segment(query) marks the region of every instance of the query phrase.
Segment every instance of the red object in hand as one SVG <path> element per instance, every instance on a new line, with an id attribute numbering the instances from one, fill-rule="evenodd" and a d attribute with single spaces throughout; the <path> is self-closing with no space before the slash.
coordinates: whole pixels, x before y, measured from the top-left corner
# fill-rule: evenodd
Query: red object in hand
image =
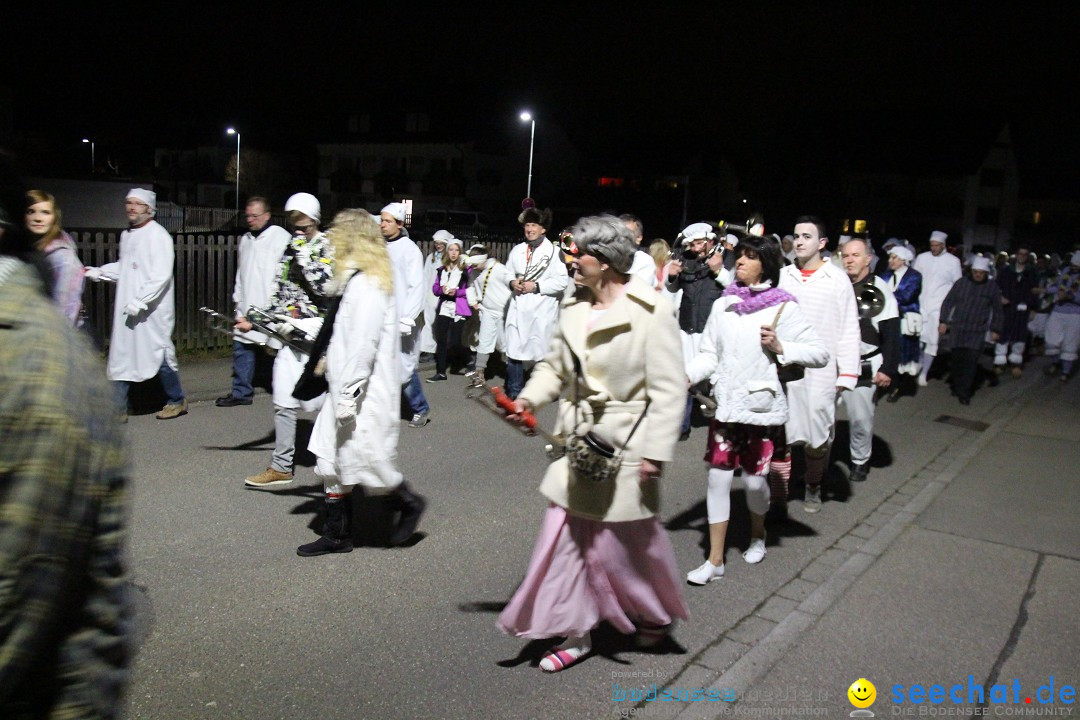
<path id="1" fill-rule="evenodd" d="M 527 411 L 517 412 L 514 405 L 514 401 L 508 397 L 500 387 L 492 387 L 491 391 L 494 397 L 497 406 L 512 415 L 518 415 L 521 419 L 522 424 L 530 430 L 535 430 L 537 425 L 537 421 L 534 415 Z"/>

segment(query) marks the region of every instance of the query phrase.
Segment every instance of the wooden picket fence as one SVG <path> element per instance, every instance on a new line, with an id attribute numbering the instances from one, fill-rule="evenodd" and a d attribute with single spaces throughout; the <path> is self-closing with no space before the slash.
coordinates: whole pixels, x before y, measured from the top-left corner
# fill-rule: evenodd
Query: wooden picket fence
<path id="1" fill-rule="evenodd" d="M 225 351 L 232 346 L 231 336 L 211 329 L 205 313 L 199 312 L 201 307 L 210 307 L 220 313 L 231 316 L 233 309 L 232 293 L 234 284 L 239 236 L 232 234 L 199 233 L 195 234 L 180 233 L 173 235 L 175 242 L 175 321 L 174 340 L 178 353 Z M 115 290 L 114 284 L 86 282 L 84 294 L 84 309 L 89 329 L 103 347 L 107 347 L 112 324 Z M 87 266 L 99 266 L 118 260 L 120 230 L 67 229 L 77 245 L 80 260 Z M 517 238 L 484 237 L 492 254 L 504 262 Z M 417 242 L 425 256 L 430 250 L 430 240 Z"/>

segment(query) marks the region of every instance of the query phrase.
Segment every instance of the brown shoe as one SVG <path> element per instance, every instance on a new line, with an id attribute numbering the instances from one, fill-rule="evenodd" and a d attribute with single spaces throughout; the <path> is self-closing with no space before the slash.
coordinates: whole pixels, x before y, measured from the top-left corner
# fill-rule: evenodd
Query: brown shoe
<path id="1" fill-rule="evenodd" d="M 1019 379 L 1022 375 L 1022 368 L 1018 365 L 1014 365 L 1011 369 L 1011 373 L 1013 377 Z"/>
<path id="2" fill-rule="evenodd" d="M 292 473 L 282 472 L 272 468 L 268 468 L 261 473 L 245 479 L 245 486 L 253 488 L 264 488 L 288 484 L 292 482 L 294 476 Z"/>
<path id="3" fill-rule="evenodd" d="M 172 419 L 188 413 L 188 406 L 185 400 L 178 404 L 171 403 L 164 406 L 162 410 L 157 413 L 155 417 L 158 419 Z"/>

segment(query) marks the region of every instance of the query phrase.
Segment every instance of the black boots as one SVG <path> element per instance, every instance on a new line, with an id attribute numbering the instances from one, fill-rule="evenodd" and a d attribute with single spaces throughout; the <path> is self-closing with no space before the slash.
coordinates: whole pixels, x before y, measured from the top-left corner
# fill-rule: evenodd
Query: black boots
<path id="1" fill-rule="evenodd" d="M 352 551 L 353 545 L 350 535 L 350 504 L 347 498 L 333 500 L 326 500 L 326 519 L 323 534 L 320 538 L 297 548 L 297 554 L 302 557 L 310 557 L 333 553 L 344 553 Z"/>
<path id="2" fill-rule="evenodd" d="M 390 538 L 390 546 L 397 546 L 407 541 L 416 532 L 421 516 L 426 508 L 426 502 L 423 497 L 412 492 L 404 480 L 394 491 L 394 506 L 400 513 L 397 526 Z"/>
<path id="3" fill-rule="evenodd" d="M 853 464 L 851 468 L 850 481 L 855 482 L 866 482 L 869 471 L 869 462 L 858 464 Z"/>

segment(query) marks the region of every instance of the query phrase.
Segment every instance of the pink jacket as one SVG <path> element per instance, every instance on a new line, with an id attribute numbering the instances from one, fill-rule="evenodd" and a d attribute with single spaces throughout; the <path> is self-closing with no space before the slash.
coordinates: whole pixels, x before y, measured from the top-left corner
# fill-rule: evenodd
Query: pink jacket
<path id="1" fill-rule="evenodd" d="M 472 314 L 472 309 L 469 304 L 466 296 L 470 277 L 470 269 L 465 267 L 462 271 L 460 282 L 454 294 L 455 300 L 455 311 L 458 316 L 463 317 L 470 317 Z M 445 268 L 439 267 L 436 274 L 436 278 L 432 288 L 433 294 L 440 298 L 436 308 L 436 315 L 438 315 L 440 309 L 443 301 L 448 298 L 442 294 L 442 279 Z"/>

